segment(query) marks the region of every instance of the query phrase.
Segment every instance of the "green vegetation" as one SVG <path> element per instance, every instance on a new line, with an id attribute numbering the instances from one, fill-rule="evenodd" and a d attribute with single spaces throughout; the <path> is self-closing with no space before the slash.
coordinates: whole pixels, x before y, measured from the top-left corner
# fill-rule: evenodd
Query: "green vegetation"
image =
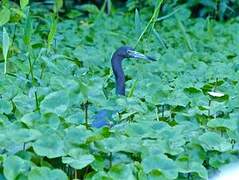
<path id="1" fill-rule="evenodd" d="M 188 4 L 178 4 L 165 11 L 170 4 L 153 1 L 145 1 L 146 4 L 137 4 L 138 1 L 129 0 L 125 6 L 117 9 L 112 5 L 109 14 L 105 13 L 107 0 L 100 9 L 91 4 L 84 4 L 61 14 L 62 1 L 57 0 L 51 10 L 41 3 L 33 3 L 29 5 L 27 0 L 21 0 L 20 6 L 3 0 L 0 12 L 0 80 L 0 179 L 35 179 L 111 179 L 115 180 L 126 179 L 160 179 L 164 180 L 181 179 L 206 179 L 211 176 L 222 166 L 238 159 L 239 137 L 239 50 L 239 17 L 233 17 L 226 21 L 218 21 L 212 18 L 193 18 Z M 114 81 L 111 69 L 110 59 L 113 52 L 124 44 L 136 47 L 138 51 L 154 56 L 159 60 L 151 63 L 137 60 L 125 60 L 124 65 L 127 82 L 127 97 L 119 97 L 115 96 Z M 94 129 L 90 127 L 93 115 L 100 109 L 108 109 L 119 112 L 112 117 L 115 126 L 111 128 Z"/>

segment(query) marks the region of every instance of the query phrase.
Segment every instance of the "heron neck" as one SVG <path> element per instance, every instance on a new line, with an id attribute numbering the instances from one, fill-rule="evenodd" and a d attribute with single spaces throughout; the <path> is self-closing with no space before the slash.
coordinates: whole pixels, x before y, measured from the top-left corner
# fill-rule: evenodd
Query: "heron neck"
<path id="1" fill-rule="evenodd" d="M 125 95 L 125 77 L 124 72 L 122 67 L 122 63 L 123 57 L 119 56 L 114 54 L 111 60 L 112 68 L 115 78 L 116 88 L 116 94 L 119 95 Z"/>

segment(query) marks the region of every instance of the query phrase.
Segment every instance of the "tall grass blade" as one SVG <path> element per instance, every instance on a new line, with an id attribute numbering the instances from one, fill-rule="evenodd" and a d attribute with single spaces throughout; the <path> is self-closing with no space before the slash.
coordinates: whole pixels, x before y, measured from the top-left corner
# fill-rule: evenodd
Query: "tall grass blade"
<path id="1" fill-rule="evenodd" d="M 138 9 L 135 9 L 135 30 L 137 35 L 140 35 L 142 27 L 141 24 L 141 20 L 140 15 Z"/>
<path id="2" fill-rule="evenodd" d="M 57 13 L 63 6 L 63 0 L 55 0 L 54 6 L 53 9 L 54 13 Z"/>
<path id="3" fill-rule="evenodd" d="M 20 5 L 21 9 L 23 9 L 29 4 L 29 0 L 20 0 Z"/>
<path id="4" fill-rule="evenodd" d="M 9 36 L 5 28 L 3 28 L 3 33 L 2 46 L 3 50 L 4 62 L 4 74 L 8 73 L 7 72 L 7 57 L 10 44 L 10 41 Z"/>
<path id="5" fill-rule="evenodd" d="M 153 28 L 153 32 L 156 37 L 161 44 L 166 50 L 167 48 L 167 46 L 164 39 L 162 39 L 162 38 L 158 32 Z"/>
<path id="6" fill-rule="evenodd" d="M 129 92 L 128 97 L 132 97 L 138 83 L 138 80 L 135 80 Z"/>
<path id="7" fill-rule="evenodd" d="M 107 15 L 109 15 L 111 11 L 111 8 L 112 4 L 111 0 L 107 0 Z"/>
<path id="8" fill-rule="evenodd" d="M 25 45 L 29 47 L 31 42 L 32 30 L 32 20 L 29 14 L 29 12 L 28 10 L 26 22 L 25 24 L 24 31 L 23 42 L 24 40 Z"/>
<path id="9" fill-rule="evenodd" d="M 52 43 L 56 34 L 57 30 L 57 20 L 52 17 L 52 23 L 51 21 L 50 31 L 48 35 L 48 52 L 50 50 L 51 46 Z"/>
<path id="10" fill-rule="evenodd" d="M 177 22 L 178 25 L 183 35 L 183 37 L 189 50 L 192 51 L 193 51 L 193 47 L 190 39 L 187 33 L 186 34 L 186 30 L 183 24 L 179 18 L 178 19 L 177 15 L 175 15 Z"/>
<path id="11" fill-rule="evenodd" d="M 162 21 L 170 17 L 176 13 L 179 11 L 177 10 L 179 10 L 184 6 L 182 6 L 176 9 L 172 12 L 164 16 L 158 18 L 157 21 Z"/>
<path id="12" fill-rule="evenodd" d="M 150 24 L 152 28 L 154 27 L 155 23 L 157 20 L 158 15 L 160 10 L 161 5 L 163 1 L 164 0 L 159 0 L 157 6 L 156 6 L 153 14 L 150 20 L 139 37 L 136 43 L 135 47 L 137 47 L 138 44 L 142 38 L 145 33 L 146 33 L 150 26 Z"/>

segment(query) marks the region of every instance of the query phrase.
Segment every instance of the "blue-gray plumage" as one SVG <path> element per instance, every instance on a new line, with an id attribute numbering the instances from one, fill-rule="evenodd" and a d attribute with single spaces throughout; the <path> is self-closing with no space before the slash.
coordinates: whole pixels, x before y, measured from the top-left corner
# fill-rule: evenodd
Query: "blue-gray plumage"
<path id="1" fill-rule="evenodd" d="M 112 69 L 115 77 L 116 89 L 116 94 L 119 95 L 125 95 L 125 77 L 124 72 L 122 68 L 122 61 L 126 58 L 133 58 L 149 60 L 154 61 L 156 60 L 151 57 L 147 56 L 136 51 L 135 52 L 133 48 L 126 46 L 122 46 L 114 52 L 114 53 L 111 60 Z"/>
<path id="2" fill-rule="evenodd" d="M 99 128 L 105 126 L 111 126 L 110 122 L 110 118 L 111 120 L 112 118 L 113 111 L 107 110 L 108 109 L 104 109 L 100 110 L 94 117 L 93 116 L 94 120 L 92 123 L 92 126 L 96 128 Z"/>
<path id="3" fill-rule="evenodd" d="M 122 46 L 115 51 L 112 57 L 111 62 L 113 73 L 115 77 L 116 93 L 118 95 L 125 95 L 125 77 L 124 72 L 122 66 L 122 61 L 126 58 L 132 58 L 143 59 L 147 60 L 156 61 L 154 58 L 147 56 L 136 51 L 132 48 L 128 46 Z M 104 110 L 106 109 L 100 111 L 95 115 L 94 119 L 96 119 L 92 122 L 92 126 L 98 128 L 105 126 L 110 126 L 110 125 L 109 121 L 112 115 L 112 110 L 109 114 L 108 110 Z"/>

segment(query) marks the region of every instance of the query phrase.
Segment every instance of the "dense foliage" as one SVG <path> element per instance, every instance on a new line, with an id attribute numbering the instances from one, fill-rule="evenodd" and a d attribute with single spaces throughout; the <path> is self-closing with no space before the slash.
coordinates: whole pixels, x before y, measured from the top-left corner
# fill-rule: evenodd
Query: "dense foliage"
<path id="1" fill-rule="evenodd" d="M 79 10 L 71 10 L 61 18 L 58 14 L 61 4 L 56 3 L 52 12 L 38 3 L 32 3 L 30 9 L 26 0 L 21 0 L 21 7 L 6 5 L 0 10 L 0 37 L 2 37 L 0 60 L 0 179 L 78 179 L 161 179 L 165 180 L 180 179 L 206 179 L 211 176 L 222 166 L 238 159 L 239 139 L 239 85 L 238 81 L 239 71 L 239 44 L 239 18 L 234 18 L 226 22 L 219 22 L 209 18 L 190 19 L 191 11 L 183 6 L 167 16 L 152 18 L 152 7 L 146 7 L 134 11 L 124 8 L 112 11 L 109 15 L 104 13 L 104 6 L 100 9 L 93 5 L 82 5 Z M 156 57 L 158 61 L 150 63 L 141 61 L 125 60 L 124 65 L 127 82 L 127 97 L 115 97 L 114 81 L 110 65 L 110 58 L 115 49 L 125 44 L 136 46 L 137 50 Z M 89 125 L 98 109 L 109 109 L 116 112 L 112 120 L 115 125 L 111 128 L 94 129 Z M 152 20 L 148 29 L 144 28 Z"/>

